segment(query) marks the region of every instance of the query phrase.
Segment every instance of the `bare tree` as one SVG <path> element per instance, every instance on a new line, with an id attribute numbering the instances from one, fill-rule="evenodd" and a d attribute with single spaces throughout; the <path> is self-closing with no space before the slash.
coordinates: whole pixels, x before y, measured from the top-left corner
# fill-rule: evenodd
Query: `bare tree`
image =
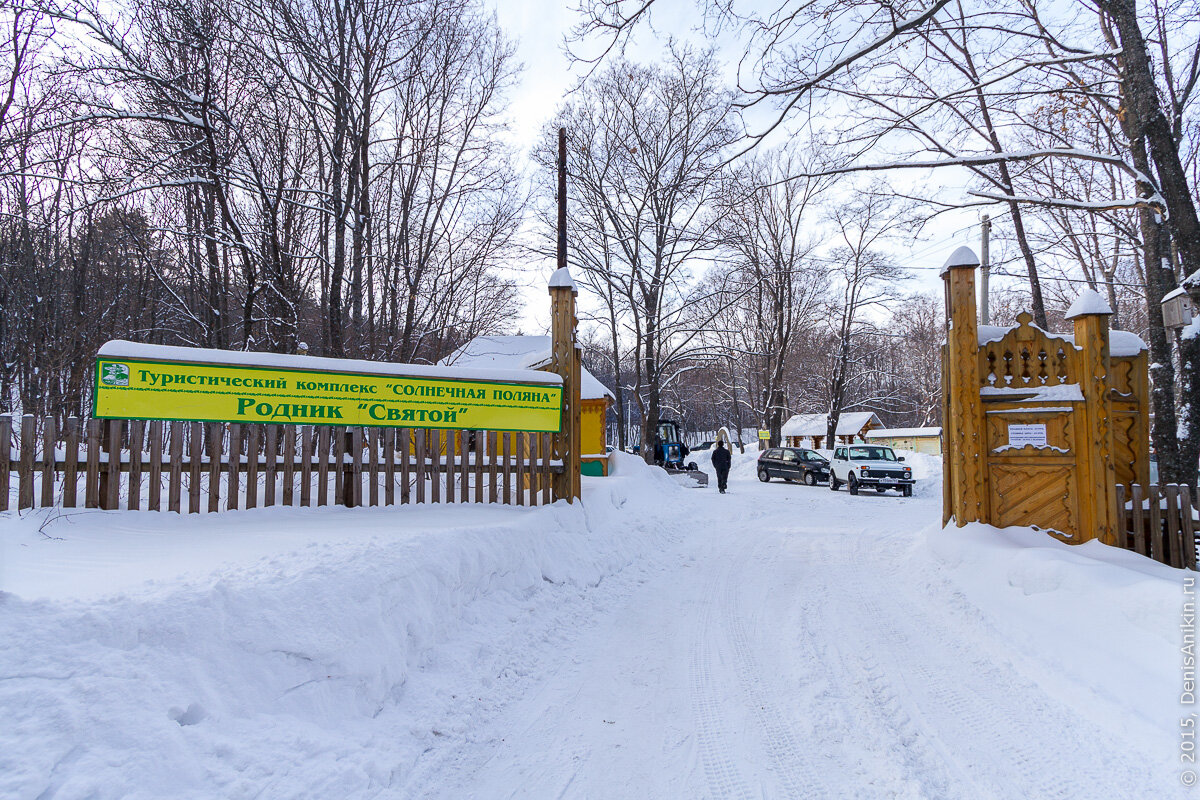
<path id="1" fill-rule="evenodd" d="M 600 247 L 601 260 L 591 259 L 580 265 L 591 281 L 620 302 L 625 330 L 633 352 L 633 394 L 642 416 L 642 454 L 649 461 L 664 391 L 693 354 L 697 333 L 711 320 L 693 313 L 692 270 L 711 245 L 712 216 L 709 206 L 727 147 L 739 135 L 730 118 L 730 94 L 722 86 L 713 56 L 676 48 L 662 65 L 644 66 L 618 61 L 585 83 L 574 101 L 562 109 L 555 122 L 570 131 L 571 203 L 583 210 L 576 219 L 604 219 L 597 234 L 612 244 Z"/>
<path id="2" fill-rule="evenodd" d="M 830 355 L 829 370 L 824 376 L 828 406 L 827 441 L 834 442 L 838 421 L 854 384 L 861 381 L 874 370 L 862 357 L 870 350 L 857 345 L 856 338 L 873 333 L 869 324 L 864 324 L 864 314 L 894 297 L 896 281 L 905 275 L 879 247 L 903 225 L 907 208 L 879 192 L 861 192 L 852 202 L 836 205 L 830 215 L 842 242 L 830 252 L 831 265 L 829 275 L 835 285 L 834 298 L 828 310 L 828 321 L 834 345 Z"/>
<path id="3" fill-rule="evenodd" d="M 819 178 L 788 180 L 788 175 L 812 170 L 811 166 L 799 167 L 801 161 L 812 162 L 813 156 L 790 149 L 768 152 L 739 167 L 726 179 L 718 206 L 719 220 L 715 234 L 729 261 L 728 286 L 734 297 L 716 297 L 714 301 L 723 304 L 712 328 L 726 335 L 717 337 L 728 364 L 733 403 L 738 406 L 738 391 L 750 406 L 760 427 L 771 431 L 771 447 L 780 444 L 780 431 L 787 406 L 786 378 L 797 332 L 815 325 L 822 313 L 827 281 L 824 266 L 810 256 L 819 239 L 812 232 L 818 220 L 817 203 L 832 181 Z"/>

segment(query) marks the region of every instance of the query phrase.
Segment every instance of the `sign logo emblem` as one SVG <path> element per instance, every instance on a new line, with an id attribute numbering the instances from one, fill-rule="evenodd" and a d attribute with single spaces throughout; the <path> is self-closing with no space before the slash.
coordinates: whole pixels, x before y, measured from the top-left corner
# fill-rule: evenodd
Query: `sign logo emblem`
<path id="1" fill-rule="evenodd" d="M 129 368 L 126 364 L 118 363 L 103 363 L 101 369 L 101 381 L 105 386 L 122 387 L 127 387 L 129 384 L 129 379 L 130 373 Z"/>

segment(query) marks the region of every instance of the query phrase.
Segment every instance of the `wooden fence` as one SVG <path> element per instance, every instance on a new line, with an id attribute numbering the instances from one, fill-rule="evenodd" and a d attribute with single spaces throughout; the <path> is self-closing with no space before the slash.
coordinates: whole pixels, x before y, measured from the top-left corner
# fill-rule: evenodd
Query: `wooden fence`
<path id="1" fill-rule="evenodd" d="M 1200 525 L 1189 487 L 1170 484 L 1160 487 L 1152 483 L 1145 489 L 1137 484 L 1131 485 L 1128 498 L 1125 486 L 1118 484 L 1116 490 L 1119 542 L 1121 546 L 1173 567 L 1197 570 L 1196 532 Z"/>
<path id="2" fill-rule="evenodd" d="M 552 503 L 552 476 L 563 472 L 562 462 L 552 459 L 550 433 L 536 433 L 396 428 L 68 419 L 60 432 L 51 417 L 38 426 L 34 417 L 26 414 L 15 432 L 11 417 L 0 417 L 0 511 L 9 510 L 14 487 L 18 509 L 44 507 L 163 510 L 194 513 L 277 505 L 300 506 L 338 504 L 347 506 L 466 502 L 535 505 Z"/>

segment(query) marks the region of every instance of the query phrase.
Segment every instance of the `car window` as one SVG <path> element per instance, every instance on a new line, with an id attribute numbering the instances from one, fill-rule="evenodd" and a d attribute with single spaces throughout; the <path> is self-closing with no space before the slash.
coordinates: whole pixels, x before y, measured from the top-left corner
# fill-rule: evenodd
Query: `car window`
<path id="1" fill-rule="evenodd" d="M 779 450 L 768 450 L 763 457 L 771 459 L 779 459 Z"/>
<path id="2" fill-rule="evenodd" d="M 845 448 L 837 448 L 835 451 L 835 458 L 841 459 L 845 459 L 846 455 Z"/>
<path id="3" fill-rule="evenodd" d="M 812 462 L 823 462 L 826 460 L 819 454 L 813 451 L 805 451 L 804 456 L 805 460 Z"/>
<path id="4" fill-rule="evenodd" d="M 793 450 L 782 450 L 782 456 L 783 460 L 788 461 L 797 461 L 797 453 Z"/>
<path id="5" fill-rule="evenodd" d="M 896 457 L 890 448 L 882 447 L 853 447 L 849 449 L 851 460 L 866 460 L 895 461 Z"/>

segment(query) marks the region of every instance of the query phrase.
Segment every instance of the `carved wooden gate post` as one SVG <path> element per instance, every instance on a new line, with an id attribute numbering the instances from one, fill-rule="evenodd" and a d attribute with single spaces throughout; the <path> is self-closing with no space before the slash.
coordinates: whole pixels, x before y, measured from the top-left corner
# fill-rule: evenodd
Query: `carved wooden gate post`
<path id="1" fill-rule="evenodd" d="M 1080 491 L 1081 531 L 1094 533 L 1106 544 L 1117 545 L 1115 488 L 1116 476 L 1113 453 L 1112 404 L 1109 386 L 1111 370 L 1109 332 L 1110 311 L 1105 304 L 1083 310 L 1067 317 L 1074 322 L 1075 345 L 1080 351 L 1080 388 L 1084 401 L 1082 412 L 1083 424 L 1078 434 L 1077 463 L 1077 485 Z"/>
<path id="2" fill-rule="evenodd" d="M 976 315 L 975 272 L 980 262 L 970 248 L 959 247 L 950 257 L 943 268 L 942 276 L 945 283 L 948 324 L 944 387 L 945 399 L 946 464 L 950 486 L 945 495 L 945 516 L 953 516 L 959 527 L 974 521 L 988 521 L 987 461 L 983 411 L 980 393 L 978 329 Z"/>

